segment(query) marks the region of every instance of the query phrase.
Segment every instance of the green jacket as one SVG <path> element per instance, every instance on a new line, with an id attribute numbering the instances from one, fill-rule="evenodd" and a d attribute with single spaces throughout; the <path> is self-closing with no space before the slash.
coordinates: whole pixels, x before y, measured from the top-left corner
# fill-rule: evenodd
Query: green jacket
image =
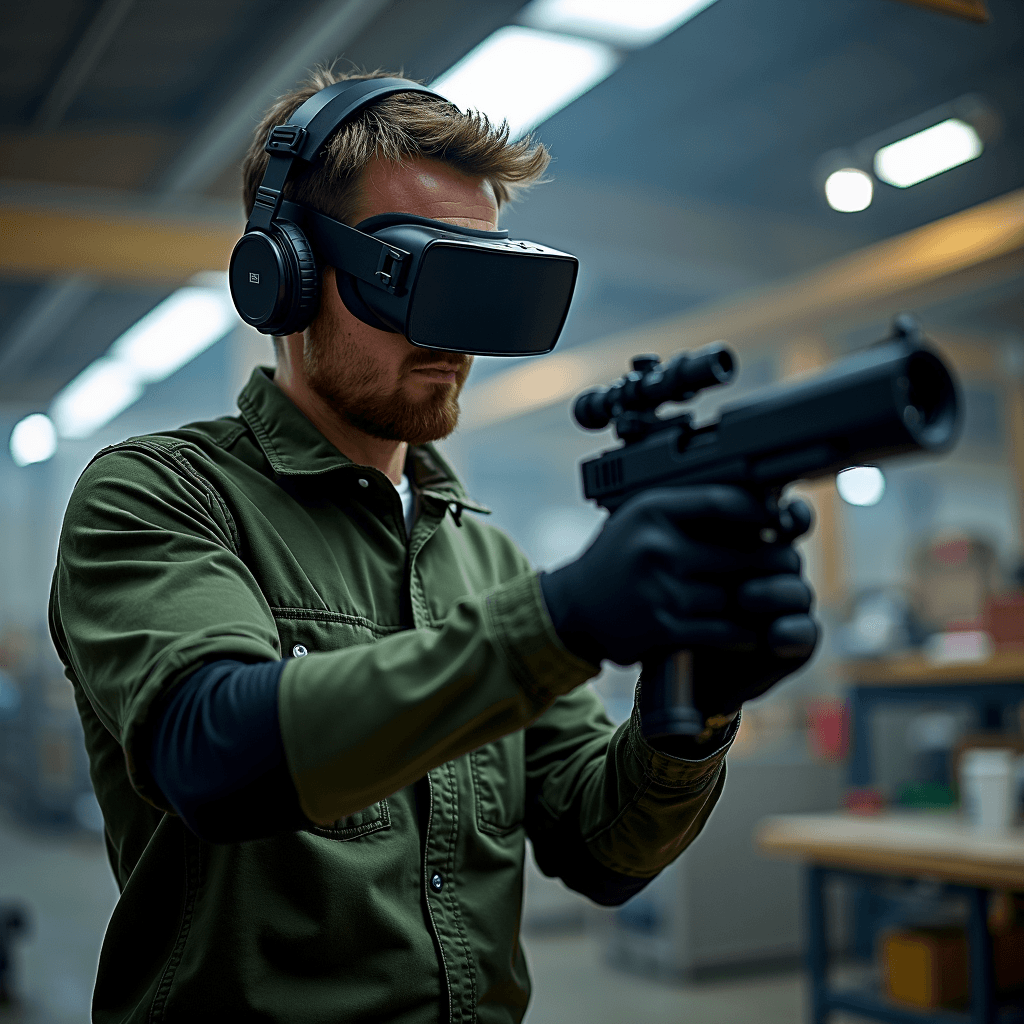
<path id="1" fill-rule="evenodd" d="M 518 938 L 526 836 L 542 868 L 600 900 L 601 873 L 650 878 L 678 855 L 700 830 L 724 783 L 725 744 L 703 761 L 681 761 L 650 749 L 633 719 L 616 730 L 586 683 L 598 670 L 565 650 L 550 625 L 535 575 L 510 540 L 487 524 L 432 446 L 412 450 L 409 462 L 419 515 L 407 539 L 399 495 L 382 473 L 344 458 L 261 371 L 256 371 L 239 398 L 241 415 L 130 440 L 101 452 L 82 475 L 67 509 L 51 597 L 51 631 L 78 700 L 111 863 L 122 892 L 104 939 L 94 997 L 94 1021 L 480 1022 L 508 1024 L 522 1018 L 531 988 Z M 251 662 L 284 657 L 278 707 L 286 756 L 309 827 L 290 834 L 232 845 L 204 842 L 182 824 L 147 773 L 145 752 L 160 698 L 205 663 L 224 658 Z"/>

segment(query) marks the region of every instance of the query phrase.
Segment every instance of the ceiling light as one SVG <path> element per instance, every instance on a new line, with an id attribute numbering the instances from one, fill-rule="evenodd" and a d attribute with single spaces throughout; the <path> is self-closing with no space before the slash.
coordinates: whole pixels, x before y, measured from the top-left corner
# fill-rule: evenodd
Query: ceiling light
<path id="1" fill-rule="evenodd" d="M 119 360 L 101 357 L 89 365 L 60 392 L 52 404 L 50 412 L 59 435 L 64 438 L 81 439 L 89 436 L 137 400 L 143 392 L 144 384 L 132 368 Z"/>
<path id="2" fill-rule="evenodd" d="M 534 0 L 521 12 L 520 20 L 531 27 L 597 38 L 618 46 L 630 48 L 649 45 L 668 34 L 712 4 L 715 0 Z"/>
<path id="3" fill-rule="evenodd" d="M 15 465 L 22 466 L 47 460 L 54 455 L 57 445 L 56 431 L 50 418 L 44 414 L 36 413 L 25 417 L 14 426 L 10 439 L 10 450 Z"/>
<path id="4" fill-rule="evenodd" d="M 131 367 L 143 383 L 154 383 L 165 379 L 197 356 L 226 334 L 238 321 L 226 290 L 207 287 L 185 287 L 177 291 L 141 319 L 112 344 L 108 354 Z"/>
<path id="5" fill-rule="evenodd" d="M 873 195 L 873 185 L 871 177 L 864 171 L 854 168 L 842 168 L 829 175 L 824 184 L 826 199 L 831 208 L 840 212 L 858 212 L 867 208 L 871 203 Z"/>
<path id="6" fill-rule="evenodd" d="M 611 48 L 599 42 L 544 32 L 518 26 L 506 26 L 493 33 L 460 61 L 431 84 L 431 88 L 462 109 L 475 108 L 497 123 L 507 119 L 513 139 L 524 135 L 604 79 L 615 69 L 619 59 Z"/>
<path id="7" fill-rule="evenodd" d="M 180 289 L 158 305 L 113 342 L 106 355 L 94 361 L 56 396 L 50 410 L 60 437 L 81 439 L 88 437 L 140 398 L 146 385 L 166 379 L 228 333 L 238 322 L 226 286 L 226 274 L 196 276 L 193 284 Z"/>
<path id="8" fill-rule="evenodd" d="M 877 504 L 883 497 L 886 485 L 884 476 L 878 467 L 860 466 L 844 470 L 837 474 L 836 485 L 841 498 L 849 504 L 856 506 L 871 506 Z"/>
<path id="9" fill-rule="evenodd" d="M 983 152 L 983 144 L 975 128 L 959 118 L 951 118 L 879 149 L 874 156 L 874 171 L 879 179 L 896 187 L 905 188 L 976 158 Z"/>

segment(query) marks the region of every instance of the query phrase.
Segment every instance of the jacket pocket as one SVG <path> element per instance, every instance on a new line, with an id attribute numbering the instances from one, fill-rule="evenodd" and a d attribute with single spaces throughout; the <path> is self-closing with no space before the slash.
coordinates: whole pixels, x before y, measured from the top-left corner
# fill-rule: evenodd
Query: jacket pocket
<path id="1" fill-rule="evenodd" d="M 370 807 L 339 819 L 329 826 L 320 826 L 312 825 L 305 831 L 337 841 L 345 841 L 361 837 L 391 827 L 390 815 L 387 800 L 383 799 Z"/>
<path id="2" fill-rule="evenodd" d="M 525 774 L 524 733 L 520 731 L 471 752 L 470 756 L 475 802 L 477 827 L 480 831 L 495 835 L 505 835 L 522 825 L 525 815 Z"/>

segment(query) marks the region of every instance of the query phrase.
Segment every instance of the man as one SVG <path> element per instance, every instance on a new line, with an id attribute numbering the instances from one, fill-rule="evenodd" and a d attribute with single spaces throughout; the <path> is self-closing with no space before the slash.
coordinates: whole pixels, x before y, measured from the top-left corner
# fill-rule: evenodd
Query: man
<path id="1" fill-rule="evenodd" d="M 112 864 L 122 892 L 105 937 L 94 999 L 95 1021 L 204 1020 L 458 1022 L 520 1021 L 530 994 L 518 936 L 525 838 L 530 836 L 541 868 L 602 904 L 618 904 L 643 887 L 697 836 L 720 792 L 739 705 L 803 663 L 815 644 L 810 595 L 791 544 L 757 542 L 758 531 L 781 526 L 740 491 L 693 487 L 650 494 L 620 510 L 579 561 L 539 576 L 466 494 L 432 443 L 454 430 L 469 358 L 420 348 L 353 316 L 327 266 L 319 311 L 308 329 L 276 340 L 277 369 L 256 372 L 238 400 L 242 415 L 131 440 L 101 452 L 82 476 L 66 513 L 51 601 L 52 635 L 76 690 Z M 544 171 L 547 153 L 429 95 L 402 94 L 377 103 L 336 132 L 325 157 L 287 187 L 290 199 L 352 224 L 395 210 L 484 231 L 495 228 L 501 203 Z M 704 734 L 652 748 L 634 720 L 615 730 L 586 683 L 605 657 L 627 665 L 651 653 L 696 646 L 702 651 Z M 268 111 L 243 168 L 249 209 L 265 167 L 264 139 L 308 97 L 338 78 L 323 72 Z M 791 537 L 807 526 L 806 510 L 794 506 Z"/>

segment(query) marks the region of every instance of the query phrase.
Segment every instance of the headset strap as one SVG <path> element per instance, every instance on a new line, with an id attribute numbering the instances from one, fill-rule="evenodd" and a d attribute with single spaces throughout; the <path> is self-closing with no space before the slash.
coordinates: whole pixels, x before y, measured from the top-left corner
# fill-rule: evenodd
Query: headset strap
<path id="1" fill-rule="evenodd" d="M 280 203 L 279 216 L 298 225 L 309 238 L 318 254 L 328 264 L 393 294 L 402 286 L 409 264 L 410 253 L 350 226 L 303 206 L 285 200 Z"/>
<path id="2" fill-rule="evenodd" d="M 425 86 L 401 78 L 379 78 L 341 81 L 321 90 L 305 101 L 294 113 L 287 124 L 274 126 L 263 149 L 271 155 L 245 230 L 268 230 L 280 207 L 282 191 L 296 160 L 310 162 L 318 157 L 323 146 L 337 128 L 354 113 L 366 105 L 390 95 L 403 92 L 420 92 L 443 98 Z"/>

